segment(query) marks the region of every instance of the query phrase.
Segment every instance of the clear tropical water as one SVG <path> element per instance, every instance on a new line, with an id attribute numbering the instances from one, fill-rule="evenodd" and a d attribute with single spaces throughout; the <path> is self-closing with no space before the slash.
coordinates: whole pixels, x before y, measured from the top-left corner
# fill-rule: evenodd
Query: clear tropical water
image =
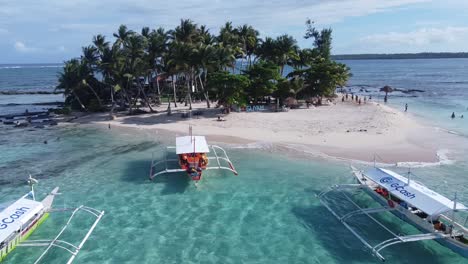
<path id="1" fill-rule="evenodd" d="M 15 94 L 7 95 L 1 94 L 3 92 L 53 92 L 57 84 L 57 76 L 62 66 L 61 64 L 0 64 L 0 110 L 0 115 L 24 112 L 27 108 L 30 111 L 41 111 L 51 107 L 37 104 L 41 103 L 58 102 L 63 102 L 64 99 L 62 95 L 56 94 L 42 94 L 38 95 L 22 94 Z"/>
<path id="2" fill-rule="evenodd" d="M 172 136 L 150 131 L 119 131 L 72 125 L 39 130 L 28 130 L 0 127 L 0 201 L 12 201 L 28 191 L 25 181 L 29 172 L 40 180 L 36 193 L 41 198 L 55 186 L 60 186 L 62 195 L 56 198 L 56 207 L 71 207 L 83 204 L 107 211 L 105 216 L 76 259 L 76 263 L 379 263 L 318 201 L 315 195 L 331 184 L 352 182 L 348 163 L 323 160 L 302 155 L 278 153 L 271 149 L 247 149 L 225 146 L 239 172 L 238 177 L 226 172 L 209 171 L 197 189 L 183 174 L 162 177 L 154 182 L 147 180 L 152 153 L 162 158 L 164 147 L 174 140 Z M 454 164 L 412 169 L 415 179 L 450 197 L 456 192 L 463 203 L 468 204 L 467 182 L 468 155 L 464 154 Z M 434 241 L 390 247 L 382 252 L 390 263 L 468 263 L 465 259 Z M 372 87 L 378 87 L 380 82 L 372 79 L 372 71 L 388 72 L 387 77 L 380 77 L 383 83 L 393 85 L 392 80 L 398 74 L 389 72 L 395 68 L 386 66 L 387 61 L 370 63 L 368 69 L 362 61 L 348 62 L 354 73 L 351 83 L 367 84 Z M 66 220 L 67 213 L 56 212 L 29 239 L 52 238 Z M 411 99 L 423 106 L 416 111 L 416 106 L 410 105 L 419 117 L 431 116 L 432 111 L 448 110 L 458 98 L 462 101 L 468 97 L 445 94 L 446 106 L 436 106 L 426 103 L 423 97 Z M 63 238 L 76 243 L 84 235 L 83 230 L 93 219 L 80 214 Z M 28 263 L 40 255 L 40 248 L 17 248 L 4 263 Z M 366 218 L 357 218 L 363 225 L 362 231 L 372 235 L 373 240 L 389 238 L 386 233 L 373 225 Z M 382 218 L 395 229 L 407 232 L 415 232 L 414 228 L 388 215 Z M 67 255 L 64 251 L 56 249 L 47 256 L 44 263 L 62 263 Z M 442 117 L 437 125 L 463 133 L 463 126 L 449 127 L 451 121 L 462 122 L 461 119 L 445 121 Z M 406 168 L 395 168 L 403 174 Z M 419 66 L 421 71 L 426 71 L 425 66 Z"/>
<path id="3" fill-rule="evenodd" d="M 399 92 L 390 93 L 388 103 L 398 109 L 404 110 L 405 102 L 409 107 L 409 113 L 440 127 L 452 130 L 468 136 L 468 114 L 468 59 L 423 59 L 419 60 L 358 60 L 342 61 L 352 68 L 353 76 L 349 83 L 350 91 L 363 95 L 374 97 L 378 102 L 383 102 L 384 93 L 378 90 L 385 85 L 405 90 L 414 89 L 424 90 L 424 92 L 403 93 Z M 450 118 L 452 111 L 456 113 L 457 118 L 453 120 Z M 459 118 L 464 115 L 464 119 Z"/>

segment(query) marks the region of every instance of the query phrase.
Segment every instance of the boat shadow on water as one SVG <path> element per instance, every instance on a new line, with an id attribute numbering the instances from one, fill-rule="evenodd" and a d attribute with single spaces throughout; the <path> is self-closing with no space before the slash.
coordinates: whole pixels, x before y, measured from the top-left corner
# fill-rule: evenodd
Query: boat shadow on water
<path id="1" fill-rule="evenodd" d="M 150 173 L 150 168 L 151 160 L 140 160 L 128 161 L 127 165 L 122 178 L 123 181 L 135 184 L 147 184 L 164 185 L 160 193 L 162 195 L 168 195 L 173 194 L 184 193 L 189 186 L 191 180 L 187 177 L 186 173 L 178 173 L 163 175 L 156 177 L 153 181 L 149 180 L 148 176 Z"/>
<path id="2" fill-rule="evenodd" d="M 322 248 L 326 249 L 331 257 L 335 259 L 336 263 L 384 263 L 374 257 L 370 251 L 345 228 L 341 224 L 328 210 L 319 204 L 315 206 L 309 207 L 293 207 L 291 212 L 316 239 L 317 243 L 320 243 Z M 459 256 L 455 253 L 443 247 L 434 241 L 404 243 L 400 245 L 396 245 L 386 250 L 387 262 L 396 263 L 429 263 L 433 264 L 458 263 L 465 263 L 466 259 Z M 384 230 L 379 228 L 372 224 L 370 219 L 363 217 L 356 217 L 355 221 L 358 221 L 361 226 L 366 223 L 360 231 L 372 236 L 375 240 L 375 244 L 386 239 L 387 235 Z M 381 220 L 392 230 L 396 232 L 403 231 L 401 227 L 397 224 L 398 218 L 390 219 L 386 216 L 384 217 L 377 217 Z"/>

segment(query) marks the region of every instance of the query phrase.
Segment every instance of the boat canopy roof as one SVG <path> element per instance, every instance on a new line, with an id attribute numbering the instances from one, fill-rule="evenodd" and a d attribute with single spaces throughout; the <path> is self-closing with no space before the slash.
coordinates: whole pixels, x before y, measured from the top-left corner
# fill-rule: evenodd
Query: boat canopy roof
<path id="1" fill-rule="evenodd" d="M 456 209 L 464 210 L 468 209 L 462 204 L 457 202 L 455 206 L 453 201 L 415 181 L 406 178 L 392 171 L 381 168 L 374 168 L 365 173 L 370 179 L 388 190 L 393 195 L 419 209 L 429 215 L 438 215 Z"/>
<path id="2" fill-rule="evenodd" d="M 206 140 L 204 136 L 185 136 L 181 137 L 177 137 L 176 140 L 176 154 L 198 153 L 209 153 L 209 148 L 207 144 Z"/>
<path id="3" fill-rule="evenodd" d="M 20 229 L 22 225 L 23 225 L 31 219 L 44 208 L 43 203 L 39 202 L 22 197 L 22 198 L 18 200 L 0 212 L 0 243 L 6 240 L 11 234 Z"/>

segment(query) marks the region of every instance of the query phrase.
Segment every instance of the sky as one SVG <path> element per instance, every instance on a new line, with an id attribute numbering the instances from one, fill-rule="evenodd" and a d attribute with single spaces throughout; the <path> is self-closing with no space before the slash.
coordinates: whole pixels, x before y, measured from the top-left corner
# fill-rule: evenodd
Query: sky
<path id="1" fill-rule="evenodd" d="M 144 25 L 152 28 L 163 27 L 167 29 L 173 28 L 179 23 L 181 18 L 191 19 L 198 24 L 205 24 L 215 35 L 226 21 L 232 21 L 234 25 L 248 24 L 254 26 L 262 36 L 275 36 L 286 34 L 294 36 L 302 48 L 311 47 L 312 42 L 303 38 L 305 30 L 305 21 L 309 18 L 314 21 L 317 28 L 333 28 L 333 54 L 386 53 L 445 52 L 457 52 L 468 51 L 468 0 L 280 0 L 227 0 L 171 0 L 21 0 L 17 1 L 0 0 L 0 63 L 58 63 L 80 55 L 82 47 L 90 44 L 93 36 L 100 33 L 112 40 L 112 33 L 116 31 L 119 25 L 124 24 L 134 31 L 140 31 Z"/>

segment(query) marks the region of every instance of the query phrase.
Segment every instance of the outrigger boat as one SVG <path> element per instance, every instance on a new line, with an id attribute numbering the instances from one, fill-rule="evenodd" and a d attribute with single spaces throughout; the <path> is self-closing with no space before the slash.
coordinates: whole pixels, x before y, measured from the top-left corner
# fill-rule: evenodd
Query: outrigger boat
<path id="1" fill-rule="evenodd" d="M 205 170 L 221 169 L 230 171 L 235 175 L 239 175 L 224 149 L 215 145 L 208 145 L 205 136 L 194 136 L 190 135 L 188 136 L 176 137 L 176 146 L 167 147 L 165 155 L 165 159 L 157 162 L 154 159 L 154 154 L 152 160 L 149 179 L 152 180 L 158 176 L 167 173 L 171 173 L 186 172 L 187 174 L 193 181 L 198 182 L 202 177 L 202 172 Z M 168 168 L 168 162 L 178 162 L 180 168 Z M 169 155 L 173 154 L 174 148 L 176 153 L 177 157 L 169 158 Z M 157 171 L 157 170 L 164 162 L 164 169 Z M 208 166 L 212 163 L 209 161 L 216 161 L 215 166 Z M 222 165 L 223 161 L 227 163 L 228 167 Z M 212 152 L 215 156 L 209 156 L 207 155 Z"/>
<path id="2" fill-rule="evenodd" d="M 406 178 L 390 170 L 381 168 L 373 168 L 365 172 L 351 168 L 358 184 L 350 184 L 336 185 L 318 195 L 323 205 L 372 252 L 376 256 L 384 262 L 385 258 L 381 255 L 380 251 L 392 245 L 410 242 L 428 240 L 434 240 L 467 258 L 468 258 L 468 217 L 460 215 L 468 213 L 468 208 L 458 202 L 456 197 L 452 200 L 428 188 L 420 183 L 410 179 L 410 172 Z M 356 215 L 365 215 L 392 235 L 394 237 L 375 245 L 371 244 L 348 223 Z M 419 229 L 423 233 L 411 235 L 400 235 L 391 230 L 383 223 L 377 220 L 372 214 L 390 212 Z M 341 215 L 332 208 L 332 201 L 327 195 L 333 192 L 337 192 L 343 195 L 346 200 L 356 207 L 356 210 Z M 351 198 L 347 190 L 363 190 L 383 207 L 374 208 L 362 208 Z"/>
<path id="3" fill-rule="evenodd" d="M 62 209 L 59 211 L 64 211 L 73 210 L 73 211 L 65 226 L 60 231 L 57 236 L 49 240 L 26 240 L 49 216 L 51 212 L 56 211 L 51 208 L 55 197 L 58 193 L 59 188 L 57 187 L 41 201 L 36 201 L 33 185 L 38 181 L 30 177 L 28 181 L 32 190 L 27 194 L 23 196 L 16 201 L 0 211 L 0 262 L 18 246 L 28 247 L 26 246 L 46 247 L 42 254 L 35 260 L 35 264 L 43 260 L 49 250 L 53 247 L 61 248 L 70 253 L 71 255 L 66 264 L 71 264 L 97 225 L 105 211 L 99 211 L 93 208 L 87 207 L 82 205 L 77 208 L 71 209 Z M 67 228 L 78 211 L 84 211 L 96 217 L 96 219 L 79 245 L 75 245 L 66 241 L 60 239 L 60 237 Z"/>

